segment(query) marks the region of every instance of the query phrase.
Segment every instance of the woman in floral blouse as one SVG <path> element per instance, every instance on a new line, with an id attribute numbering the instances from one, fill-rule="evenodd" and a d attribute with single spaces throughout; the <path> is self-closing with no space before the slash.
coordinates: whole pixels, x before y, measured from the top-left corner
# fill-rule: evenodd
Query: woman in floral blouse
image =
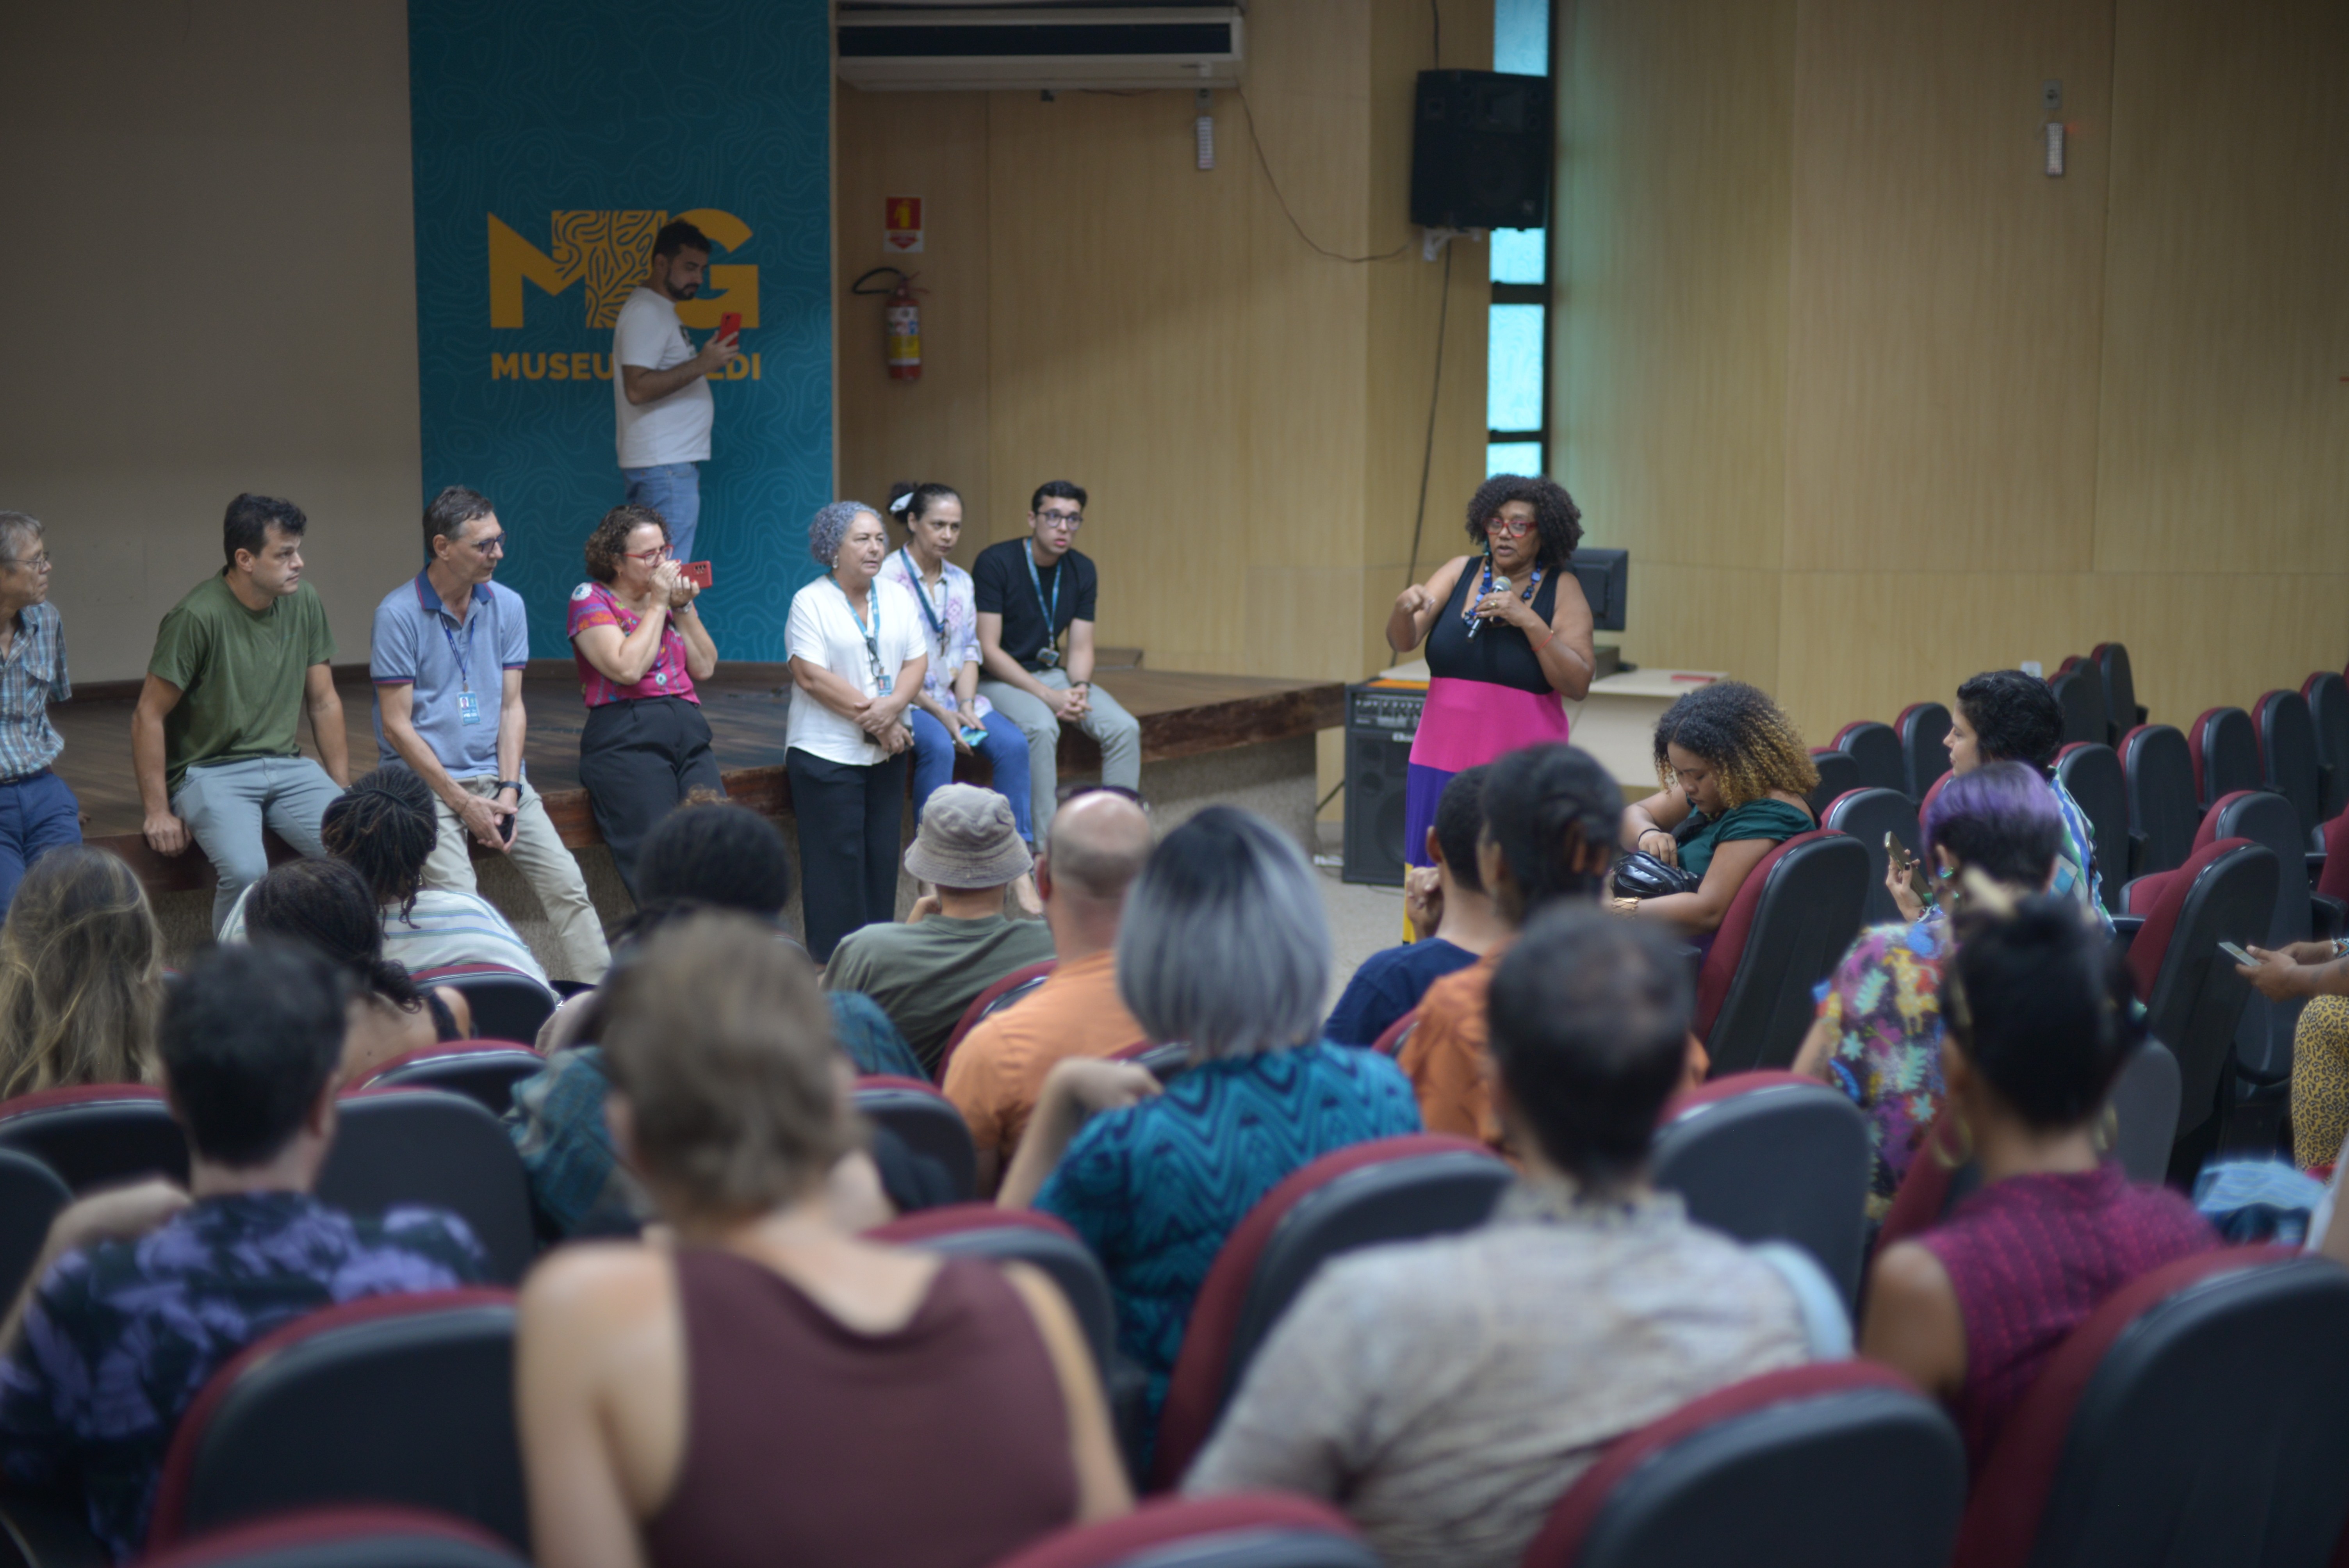
<path id="1" fill-rule="evenodd" d="M 1938 904 L 1913 923 L 1879 926 L 1864 931 L 1820 991 L 1819 1012 L 1795 1064 L 1796 1071 L 1816 1076 L 1843 1089 L 1868 1117 L 1874 1159 L 1868 1213 L 1880 1222 L 1917 1152 L 1921 1149 L 1942 1103 L 1940 985 L 1944 969 L 1954 953 L 1960 871 L 1970 866 L 2018 892 L 2041 892 L 2050 885 L 2064 833 L 2062 816 L 2047 782 L 2021 762 L 1995 762 L 1950 779 L 1932 802 L 1922 824 L 1924 858 L 1940 891 Z"/>

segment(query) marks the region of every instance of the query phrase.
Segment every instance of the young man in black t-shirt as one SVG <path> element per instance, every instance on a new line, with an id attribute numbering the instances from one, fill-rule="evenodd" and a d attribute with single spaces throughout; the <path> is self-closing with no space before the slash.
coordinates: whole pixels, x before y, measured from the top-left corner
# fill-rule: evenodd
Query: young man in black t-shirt
<path id="1" fill-rule="evenodd" d="M 1087 492 L 1069 480 L 1052 480 L 1038 488 L 1031 500 L 1029 539 L 1000 542 L 979 553 L 972 575 L 983 671 L 978 692 L 1019 726 L 1029 744 L 1033 820 L 1040 833 L 1056 809 L 1058 739 L 1061 722 L 1071 722 L 1095 739 L 1102 753 L 1102 783 L 1139 789 L 1140 725 L 1108 692 L 1092 685 L 1098 573 L 1092 562 L 1071 546 L 1082 521 Z"/>

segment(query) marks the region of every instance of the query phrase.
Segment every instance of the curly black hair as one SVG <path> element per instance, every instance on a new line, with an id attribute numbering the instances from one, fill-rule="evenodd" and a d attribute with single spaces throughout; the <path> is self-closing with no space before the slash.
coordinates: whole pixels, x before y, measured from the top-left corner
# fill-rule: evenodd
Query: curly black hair
<path id="1" fill-rule="evenodd" d="M 1676 782 L 1667 747 L 1676 745 L 1708 763 L 1718 773 L 1724 809 L 1732 810 L 1781 790 L 1805 796 L 1818 786 L 1818 774 L 1797 729 L 1765 693 L 1745 683 L 1723 680 L 1695 688 L 1675 701 L 1659 719 L 1654 732 L 1653 756 L 1661 781 L 1669 789 Z"/>
<path id="2" fill-rule="evenodd" d="M 1485 546 L 1487 525 L 1504 504 L 1515 500 L 1530 502 L 1535 508 L 1537 541 L 1536 565 L 1546 569 L 1567 564 L 1582 536 L 1581 511 L 1563 487 L 1545 477 L 1504 474 L 1489 477 L 1475 491 L 1466 509 L 1466 532 L 1475 551 L 1481 552 Z"/>
<path id="3" fill-rule="evenodd" d="M 1983 672 L 1966 680 L 1956 692 L 1959 709 L 1976 736 L 1981 761 L 2022 760 L 2046 775 L 2063 739 L 2062 706 L 2046 681 L 2019 669 Z"/>

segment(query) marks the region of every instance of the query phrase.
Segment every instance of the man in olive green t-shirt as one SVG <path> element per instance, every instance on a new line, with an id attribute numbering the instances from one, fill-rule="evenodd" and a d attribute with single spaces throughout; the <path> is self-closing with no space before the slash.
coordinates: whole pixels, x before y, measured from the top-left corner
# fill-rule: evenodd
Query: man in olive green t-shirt
<path id="1" fill-rule="evenodd" d="M 196 587 L 162 618 L 132 725 L 134 767 L 145 812 L 144 837 L 159 853 L 181 855 L 193 839 L 219 872 L 212 923 L 216 932 L 243 891 L 268 870 L 262 835 L 264 823 L 305 854 L 324 854 L 319 830 L 324 810 L 348 783 L 347 734 L 330 669 L 336 648 L 318 593 L 300 581 L 305 515 L 292 502 L 247 493 L 231 501 L 223 522 L 224 571 Z M 306 708 L 323 767 L 300 753 L 296 741 L 300 716 Z"/>

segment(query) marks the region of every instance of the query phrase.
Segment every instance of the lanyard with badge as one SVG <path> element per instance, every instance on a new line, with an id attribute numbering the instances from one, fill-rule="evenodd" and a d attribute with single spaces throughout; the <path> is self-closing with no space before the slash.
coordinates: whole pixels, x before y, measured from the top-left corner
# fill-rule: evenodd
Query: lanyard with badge
<path id="1" fill-rule="evenodd" d="M 908 549 L 903 551 L 907 576 L 927 623 L 937 638 L 942 670 L 950 656 L 948 631 L 937 609 L 933 607 L 928 595 L 928 591 Z M 946 575 L 942 567 L 939 587 L 942 595 L 948 589 Z"/>
<path id="2" fill-rule="evenodd" d="M 871 672 L 877 687 L 877 695 L 885 696 L 893 695 L 895 676 L 884 671 L 878 643 L 880 599 L 877 576 L 866 588 L 872 616 L 871 630 L 866 629 L 864 616 L 859 615 L 852 600 L 847 603 L 866 649 Z M 843 589 L 843 599 L 848 598 Z"/>
<path id="3" fill-rule="evenodd" d="M 450 629 L 444 610 L 438 622 L 458 666 L 460 681 L 460 691 L 457 699 L 460 725 L 467 727 L 476 726 L 481 721 L 478 696 L 472 692 L 470 684 L 470 657 L 478 614 L 469 614 L 465 622 L 463 645 L 460 649 L 456 634 Z"/>
<path id="4" fill-rule="evenodd" d="M 1020 553 L 1045 618 L 1045 639 L 1035 655 L 1039 665 L 1046 668 L 1056 666 L 1061 661 L 1061 655 L 1057 645 L 1059 633 L 1055 626 L 1057 605 L 1062 581 L 1065 560 L 1055 566 L 1055 577 L 1050 599 L 1047 602 L 1031 550 L 1023 544 Z"/>

